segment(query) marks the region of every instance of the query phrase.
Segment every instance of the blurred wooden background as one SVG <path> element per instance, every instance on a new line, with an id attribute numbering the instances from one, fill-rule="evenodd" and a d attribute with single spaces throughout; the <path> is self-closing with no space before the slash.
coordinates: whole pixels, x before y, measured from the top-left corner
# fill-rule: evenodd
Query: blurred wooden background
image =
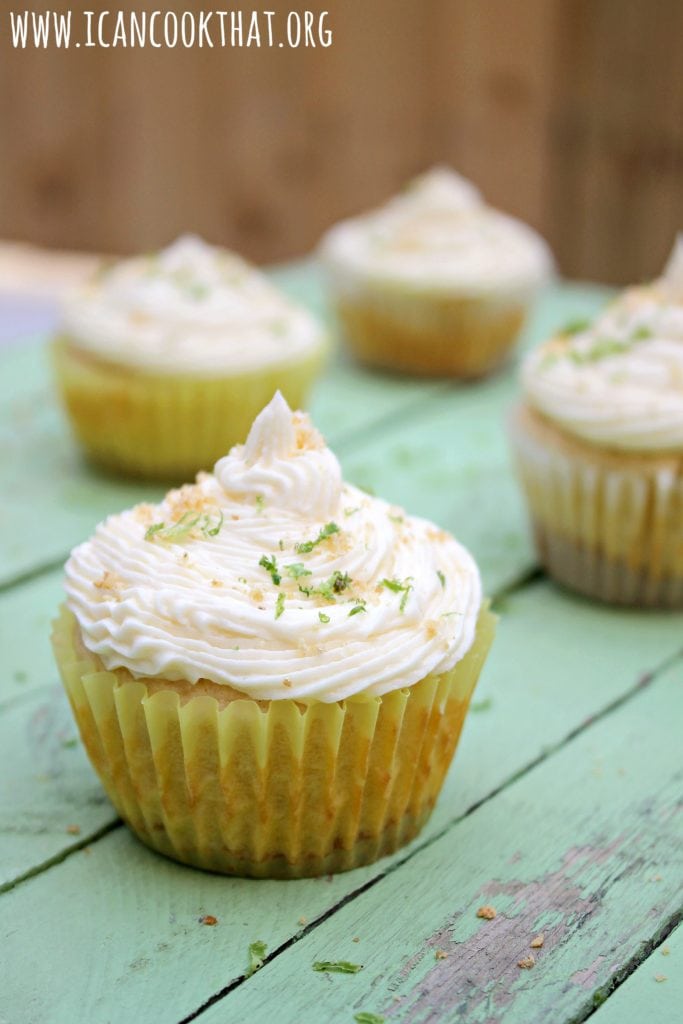
<path id="1" fill-rule="evenodd" d="M 415 173 L 437 162 L 448 162 L 476 181 L 492 203 L 529 221 L 549 239 L 565 275 L 618 283 L 656 274 L 683 222 L 683 3 L 679 0 L 328 0 L 328 4 L 276 0 L 265 6 L 281 15 L 290 9 L 328 10 L 335 41 L 328 50 L 10 50 L 5 9 L 0 40 L 0 236 L 50 245 L 113 252 L 144 250 L 166 243 L 183 230 L 192 230 L 265 263 L 306 253 L 333 220 L 381 201 Z M 165 8 L 212 8 L 185 0 Z"/>

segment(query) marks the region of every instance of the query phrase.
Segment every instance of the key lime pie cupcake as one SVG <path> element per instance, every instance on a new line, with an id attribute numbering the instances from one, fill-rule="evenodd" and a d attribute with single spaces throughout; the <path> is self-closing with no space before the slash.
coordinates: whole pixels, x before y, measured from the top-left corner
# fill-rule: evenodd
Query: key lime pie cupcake
<path id="1" fill-rule="evenodd" d="M 334 226 L 323 239 L 320 252 L 327 269 L 333 300 L 349 345 L 359 359 L 371 365 L 423 375 L 448 375 L 461 378 L 477 377 L 494 369 L 507 357 L 523 325 L 533 296 L 552 270 L 552 260 L 546 243 L 528 226 L 487 206 L 474 186 L 447 169 L 438 168 L 418 178 L 403 193 L 378 210 Z"/>
<path id="2" fill-rule="evenodd" d="M 67 300 L 54 353 L 57 377 L 76 435 L 90 458 L 106 467 L 131 474 L 180 480 L 210 467 L 234 443 L 243 441 L 254 417 L 278 387 L 294 405 L 302 405 L 319 369 L 326 347 L 322 328 L 306 310 L 293 304 L 258 271 L 232 253 L 207 245 L 195 237 L 183 237 L 164 251 L 114 264 Z"/>
<path id="3" fill-rule="evenodd" d="M 522 375 L 525 402 L 513 416 L 513 441 L 541 561 L 555 579 L 583 593 L 610 602 L 641 607 L 683 607 L 683 239 L 682 235 L 663 277 L 652 284 L 626 290 L 594 322 L 555 336 L 526 359 Z"/>
<path id="4" fill-rule="evenodd" d="M 430 814 L 456 746 L 473 688 L 493 637 L 493 618 L 483 601 L 478 570 L 469 553 L 446 532 L 342 482 L 339 463 L 303 413 L 293 413 L 278 394 L 257 418 L 246 441 L 217 462 L 213 473 L 168 494 L 159 506 L 141 505 L 105 520 L 91 539 L 74 550 L 66 566 L 67 600 L 54 629 L 54 650 L 86 749 L 114 805 L 132 830 L 149 846 L 180 861 L 220 872 L 261 877 L 297 877 L 350 869 L 390 852 L 416 835 Z"/>

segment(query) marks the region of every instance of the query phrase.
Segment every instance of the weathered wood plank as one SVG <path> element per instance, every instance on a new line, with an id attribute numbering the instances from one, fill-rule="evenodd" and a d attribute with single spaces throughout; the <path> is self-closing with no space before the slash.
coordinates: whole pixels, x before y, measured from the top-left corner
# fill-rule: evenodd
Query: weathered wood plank
<path id="1" fill-rule="evenodd" d="M 594 1024 L 624 1024 L 629 1021 L 658 1024 L 678 1024 L 683 1016 L 683 926 L 679 925 L 673 933 L 654 949 L 638 968 L 607 1000 L 598 1010 L 594 1018 Z"/>
<path id="2" fill-rule="evenodd" d="M 0 501 L 0 584 L 65 558 L 71 547 L 90 533 L 99 520 L 140 500 L 155 500 L 163 491 L 157 486 L 124 481 L 100 474 L 85 464 L 71 438 L 52 389 L 45 351 L 40 340 L 11 348 L 0 356 L 0 492 L 12 499 Z M 450 435 L 437 434 L 426 439 L 436 455 L 424 505 L 435 496 L 434 516 L 440 515 L 446 487 L 436 473 L 452 473 L 461 464 L 468 496 L 479 492 L 481 503 L 488 478 L 501 479 L 505 500 L 515 501 L 500 425 L 500 412 L 517 387 L 513 368 L 481 386 L 458 387 L 432 381 L 418 382 L 405 378 L 364 372 L 340 354 L 313 393 L 312 410 L 315 421 L 348 466 L 348 475 L 385 491 L 384 450 L 385 439 L 378 436 L 370 463 L 355 468 L 359 453 L 370 447 L 381 425 L 399 423 L 409 414 L 443 403 L 453 413 L 442 429 Z M 562 286 L 550 290 L 541 302 L 527 333 L 527 345 L 570 316 L 587 312 L 601 304 L 607 293 L 595 286 Z M 322 302 L 318 273 L 307 266 L 276 271 L 290 292 L 318 309 Z M 401 481 L 400 497 L 410 508 L 410 472 L 400 462 L 390 467 L 392 480 Z M 511 563 L 521 568 L 529 556 L 526 550 Z M 476 458 L 476 480 L 467 477 Z M 439 460 L 439 446 L 447 450 L 445 463 Z M 486 525 L 500 533 L 498 521 Z M 483 439 L 478 436 L 480 422 L 484 424 Z M 463 513 L 469 516 L 469 499 Z M 378 480 L 367 479 L 376 472 Z"/>
<path id="3" fill-rule="evenodd" d="M 131 1014 L 169 1022 L 178 1020 L 243 974 L 247 943 L 260 937 L 273 949 L 297 935 L 299 915 L 312 921 L 405 856 L 405 851 L 366 869 L 325 881 L 264 885 L 248 881 L 216 879 L 166 863 L 142 848 L 122 830 L 94 844 L 91 853 L 76 853 L 60 865 L 0 896 L 0 938 L 13 981 L 0 997 L 0 1013 L 13 1020 L 20 1006 L 22 1023 L 73 1020 L 76 1011 L 93 1020 L 123 1021 Z M 464 733 L 458 757 L 430 823 L 413 848 L 443 832 L 454 821 L 634 686 L 642 673 L 659 665 L 680 643 L 680 619 L 671 615 L 641 615 L 594 607 L 540 582 L 507 599 L 498 637 Z M 102 806 L 92 802 L 98 786 L 79 751 L 57 745 L 69 722 L 67 704 L 52 690 L 35 690 L 25 705 L 12 704 L 0 718 L 0 748 L 7 750 L 14 777 L 0 776 L 0 860 L 6 881 L 77 844 L 103 825 Z M 25 964 L 43 951 L 61 985 L 55 988 L 47 974 L 32 983 L 30 1013 L 26 1009 Z M 34 802 L 44 815 L 42 833 L 37 816 L 20 841 L 15 841 L 14 825 Z M 210 940 L 194 924 L 201 913 L 214 913 L 222 921 Z M 53 774 L 40 781 L 33 777 L 43 749 L 53 752 Z M 44 580 L 25 585 L 37 598 L 50 603 L 55 595 Z M 561 798 L 542 786 L 537 791 L 539 807 Z M 74 943 L 64 950 L 56 938 L 67 922 Z M 35 720 L 51 726 L 41 735 L 26 726 Z M 76 838 L 64 831 L 70 823 L 82 827 Z M 189 979 L 179 992 L 174 983 L 180 973 Z M 558 794 L 563 792 L 562 774 L 553 773 Z"/>
<path id="4" fill-rule="evenodd" d="M 413 1024 L 457 1019 L 478 1024 L 517 1020 L 530 1024 L 582 1020 L 646 944 L 681 910 L 680 869 L 680 805 L 683 780 L 679 756 L 683 665 L 680 661 L 648 689 L 570 743 L 332 917 L 200 1017 L 202 1024 L 253 1019 L 273 992 L 288 992 L 278 1006 L 278 1021 L 352 1020 L 355 1012 L 368 1011 Z M 311 967 L 318 960 L 347 960 L 364 965 L 355 976 L 315 974 Z M 481 920 L 476 912 L 481 905 L 492 905 L 498 913 L 494 920 Z M 526 971 L 518 965 L 532 953 L 536 964 Z M 543 948 L 531 949 L 531 941 L 542 933 Z M 482 748 L 480 757 L 494 756 L 495 748 Z M 625 1020 L 653 1020 L 630 1014 Z"/>

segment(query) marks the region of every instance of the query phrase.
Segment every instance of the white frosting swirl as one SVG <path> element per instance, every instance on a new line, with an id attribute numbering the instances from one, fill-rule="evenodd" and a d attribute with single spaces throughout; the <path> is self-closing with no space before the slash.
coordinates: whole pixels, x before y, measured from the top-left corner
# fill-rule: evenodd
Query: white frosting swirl
<path id="1" fill-rule="evenodd" d="M 159 507 L 140 506 L 105 520 L 90 540 L 74 549 L 65 569 L 68 604 L 78 621 L 85 646 L 100 657 L 108 669 L 126 668 L 135 676 L 194 682 L 203 679 L 232 687 L 254 698 L 336 701 L 358 694 L 377 695 L 413 684 L 430 673 L 447 671 L 466 654 L 473 641 L 481 599 L 480 577 L 471 556 L 450 535 L 344 483 L 337 460 L 303 413 L 292 413 L 279 393 L 255 421 L 247 441 L 217 463 L 214 475 L 199 475 L 197 483 L 169 493 Z"/>
<path id="2" fill-rule="evenodd" d="M 507 292 L 533 289 L 547 278 L 552 269 L 552 258 L 545 242 L 527 225 L 486 205 L 474 186 L 446 168 L 437 168 L 417 179 L 401 194 L 376 211 L 338 224 L 327 233 L 320 246 L 323 258 L 342 285 L 351 288 L 356 278 L 386 281 L 426 290 L 471 293 Z"/>
<path id="3" fill-rule="evenodd" d="M 573 435 L 600 446 L 629 451 L 683 451 L 683 240 L 680 236 L 663 276 L 651 285 L 627 289 L 590 325 L 573 333 L 558 334 L 526 358 L 522 371 L 522 382 L 527 399 L 532 406 Z"/>
<path id="4" fill-rule="evenodd" d="M 164 374 L 188 372 L 198 376 L 254 370 L 308 356 L 323 345 L 323 330 L 310 313 L 283 296 L 260 272 L 232 253 L 210 246 L 191 236 L 184 236 L 158 254 L 121 261 L 69 296 L 64 306 L 61 329 L 63 334 L 79 347 L 113 362 Z"/>

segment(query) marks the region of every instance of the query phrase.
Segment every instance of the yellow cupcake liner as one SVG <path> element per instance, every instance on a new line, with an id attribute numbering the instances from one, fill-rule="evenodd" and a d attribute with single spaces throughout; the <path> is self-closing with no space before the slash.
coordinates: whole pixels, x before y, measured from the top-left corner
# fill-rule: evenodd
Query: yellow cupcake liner
<path id="1" fill-rule="evenodd" d="M 349 347 L 359 360 L 369 365 L 427 376 L 448 376 L 465 379 L 485 375 L 503 363 L 513 348 L 526 319 L 531 295 L 448 296 L 435 292 L 421 292 L 395 287 L 367 284 L 363 286 L 335 289 L 333 281 L 332 289 L 336 311 Z"/>
<path id="2" fill-rule="evenodd" d="M 91 460 L 104 467 L 130 475 L 178 481 L 193 477 L 199 469 L 209 470 L 234 444 L 243 442 L 255 417 L 279 388 L 292 408 L 304 408 L 309 389 L 321 368 L 325 354 L 325 344 L 307 358 L 230 376 L 202 377 L 156 374 L 111 364 L 79 348 L 66 338 L 59 338 L 53 343 L 52 354 L 56 377 L 75 435 Z"/>
<path id="3" fill-rule="evenodd" d="M 481 611 L 474 645 L 454 669 L 378 698 L 363 696 L 336 703 L 252 700 L 224 687 L 206 684 L 216 695 L 179 693 L 173 683 L 155 680 L 153 686 L 133 679 L 127 671 L 107 672 L 98 657 L 85 650 L 74 615 L 62 606 L 52 636 L 56 659 L 88 755 L 118 813 L 144 843 L 168 857 L 208 870 L 244 876 L 294 878 L 344 871 L 373 861 L 414 838 L 432 810 L 458 741 L 470 698 L 494 635 L 495 618 L 486 608 Z"/>
<path id="4" fill-rule="evenodd" d="M 681 459 L 667 454 L 640 455 L 603 450 L 569 437 L 526 406 L 513 413 L 511 435 L 518 471 L 528 502 L 539 556 L 546 569 L 559 582 L 586 595 L 612 603 L 641 607 L 683 607 L 683 465 Z"/>

